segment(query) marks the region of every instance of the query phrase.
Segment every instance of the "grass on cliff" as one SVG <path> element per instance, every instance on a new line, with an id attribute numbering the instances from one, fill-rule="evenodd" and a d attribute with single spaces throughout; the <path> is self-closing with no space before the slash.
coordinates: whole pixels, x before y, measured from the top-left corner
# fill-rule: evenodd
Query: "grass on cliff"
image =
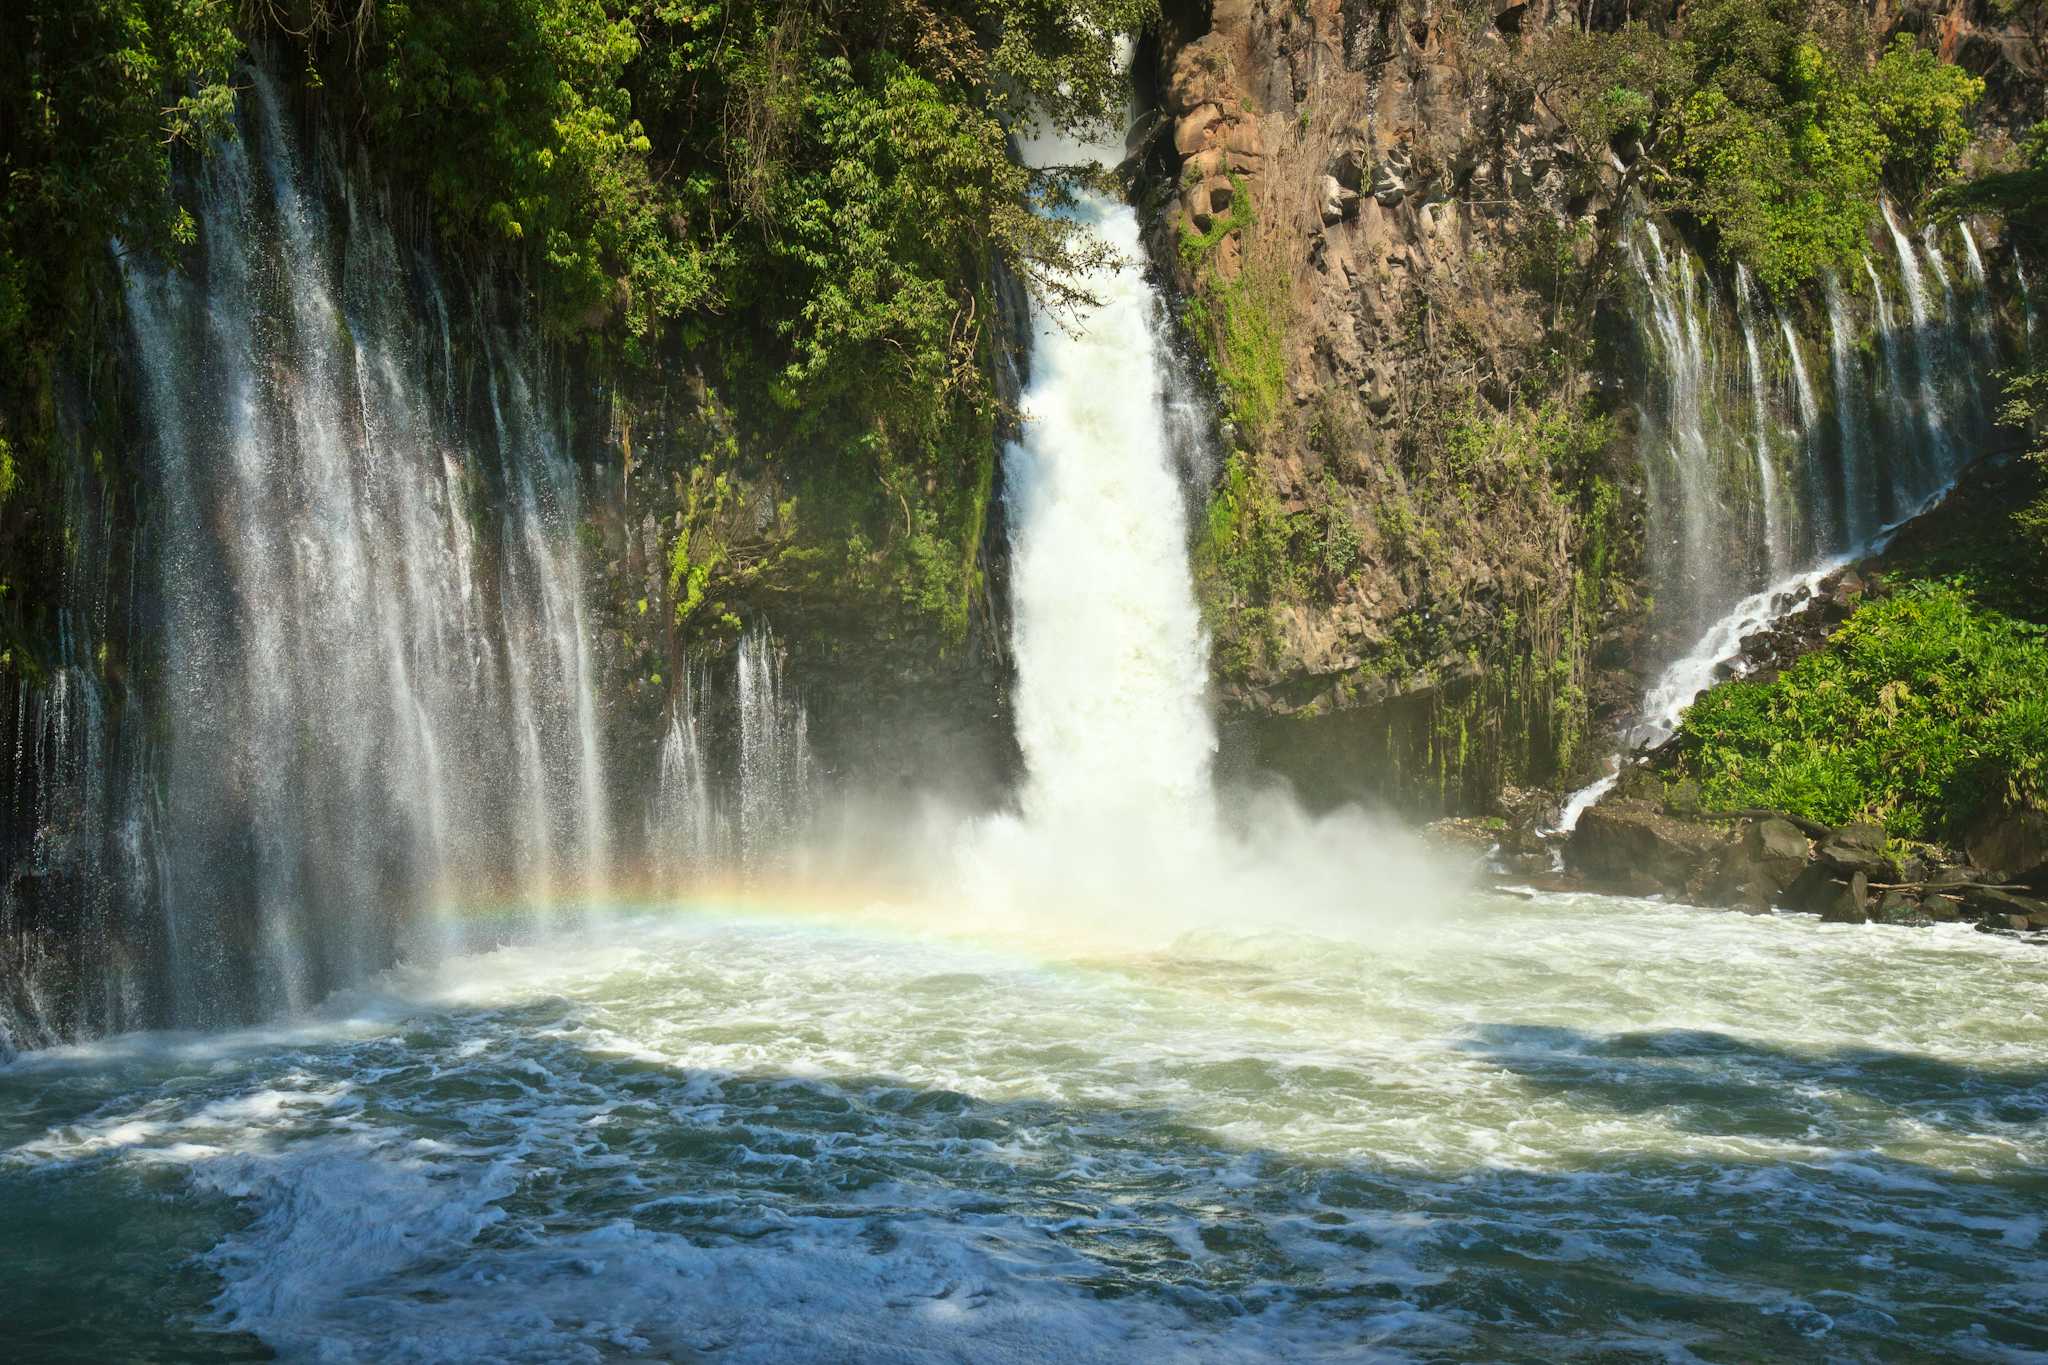
<path id="1" fill-rule="evenodd" d="M 2048 629 L 1993 610 L 1956 582 L 1919 582 L 1860 608 L 1827 645 L 1769 682 L 1728 682 L 1705 693 L 1688 712 L 1680 732 L 1681 767 L 1697 780 L 1709 808 L 1772 807 L 1834 825 L 1862 817 L 1880 822 L 1895 838 L 1958 840 L 1983 811 L 2007 800 L 2041 801 L 2048 791 Z"/>

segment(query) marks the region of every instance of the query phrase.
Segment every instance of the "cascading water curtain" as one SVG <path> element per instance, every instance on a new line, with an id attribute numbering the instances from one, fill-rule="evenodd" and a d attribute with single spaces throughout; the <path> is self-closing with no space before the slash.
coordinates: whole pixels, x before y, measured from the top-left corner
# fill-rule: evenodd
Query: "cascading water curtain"
<path id="1" fill-rule="evenodd" d="M 433 260 L 395 240 L 377 192 L 344 171 L 330 139 L 303 137 L 274 80 L 260 69 L 250 73 L 238 137 L 208 160 L 198 189 L 201 244 L 190 272 L 127 265 L 128 320 L 159 535 L 154 584 L 164 626 L 154 671 L 164 750 L 151 779 L 163 793 L 164 1021 L 200 1025 L 297 1007 L 408 952 L 458 947 L 468 933 L 452 902 L 483 898 L 524 908 L 526 917 L 607 877 L 612 845 L 578 542 L 579 484 L 521 330 L 492 307 L 488 287 L 466 287 L 474 306 L 454 309 Z"/>

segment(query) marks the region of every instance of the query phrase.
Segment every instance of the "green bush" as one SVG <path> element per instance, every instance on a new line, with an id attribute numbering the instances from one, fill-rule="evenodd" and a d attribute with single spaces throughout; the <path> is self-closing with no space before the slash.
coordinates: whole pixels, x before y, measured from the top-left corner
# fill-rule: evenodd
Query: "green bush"
<path id="1" fill-rule="evenodd" d="M 1862 13 L 1827 0 L 1698 0 L 1665 24 L 1632 23 L 1611 34 L 1557 28 L 1538 39 L 1521 78 L 1572 135 L 1588 168 L 1605 166 L 1610 148 L 1623 148 L 1638 164 L 1637 182 L 1657 210 L 1689 214 L 1712 234 L 1723 257 L 1746 263 L 1773 293 L 1796 289 L 1830 268 L 1847 268 L 1860 256 L 1881 187 L 1914 201 L 1952 179 L 1970 137 L 1964 116 L 1984 90 L 1983 81 L 1900 34 L 1872 61 L 1873 24 Z"/>
<path id="2" fill-rule="evenodd" d="M 1835 825 L 1861 817 L 1880 821 L 1896 838 L 1958 838 L 1987 806 L 2006 799 L 2041 799 L 2048 787 L 2048 630 L 1989 610 L 1957 584 L 1924 581 L 1860 608 L 1823 650 L 1810 654 L 1771 682 L 1728 682 L 1705 693 L 1687 712 L 1679 736 L 1681 768 L 1699 781 L 1706 803 L 1717 808 L 1771 807 Z"/>

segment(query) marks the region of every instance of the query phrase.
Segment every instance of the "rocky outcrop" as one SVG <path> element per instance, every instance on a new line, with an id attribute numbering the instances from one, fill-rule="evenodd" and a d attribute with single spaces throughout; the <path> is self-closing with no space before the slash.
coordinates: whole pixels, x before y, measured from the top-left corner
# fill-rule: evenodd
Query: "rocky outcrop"
<path id="1" fill-rule="evenodd" d="M 1972 862 L 2010 880 L 2048 885 L 2048 811 L 2036 806 L 2007 804 L 1979 822 L 1967 837 L 1964 846 Z"/>
<path id="2" fill-rule="evenodd" d="M 1727 843 L 1726 831 L 1672 817 L 1652 803 L 1636 800 L 1605 802 L 1584 814 L 1567 845 L 1568 864 L 1591 884 L 1627 895 L 1693 895 L 1704 882 Z"/>
<path id="3" fill-rule="evenodd" d="M 1588 889 L 1621 895 L 1661 897 L 1692 904 L 1762 913 L 1778 910 L 1813 914 L 1828 922 L 1918 925 L 1966 920 L 1988 930 L 2033 933 L 2048 929 L 2048 875 L 2008 883 L 1996 872 L 1936 850 L 1900 851 L 1877 825 L 1855 824 L 1831 830 L 1770 811 L 1738 817 L 1684 812 L 1639 796 L 1620 796 L 1588 809 L 1563 846 L 1566 868 Z"/>
<path id="4" fill-rule="evenodd" d="M 1523 268 L 1533 253 L 1594 223 L 1604 206 L 1571 200 L 1566 152 L 1554 129 L 1503 91 L 1490 73 L 1550 11 L 1517 5 L 1509 23 L 1405 0 L 1225 0 L 1203 26 L 1170 23 L 1156 61 L 1159 98 L 1172 132 L 1156 140 L 1148 240 L 1190 303 L 1189 330 L 1216 365 L 1232 471 L 1212 513 L 1202 575 L 1224 703 L 1256 757 L 1289 770 L 1307 753 L 1311 795 L 1335 801 L 1370 789 L 1422 805 L 1488 809 L 1504 784 L 1553 781 L 1574 763 L 1591 714 L 1632 694 L 1625 646 L 1599 648 L 1633 628 L 1628 462 L 1593 438 L 1573 469 L 1545 468 L 1525 425 L 1540 406 L 1555 433 L 1592 408 L 1584 375 L 1563 375 L 1542 395 L 1522 383 L 1562 320 Z M 1625 491 L 1590 526 L 1574 489 L 1597 475 Z M 1291 563 L 1277 567 L 1241 546 L 1278 544 Z M 1597 536 L 1602 572 L 1577 573 Z"/>

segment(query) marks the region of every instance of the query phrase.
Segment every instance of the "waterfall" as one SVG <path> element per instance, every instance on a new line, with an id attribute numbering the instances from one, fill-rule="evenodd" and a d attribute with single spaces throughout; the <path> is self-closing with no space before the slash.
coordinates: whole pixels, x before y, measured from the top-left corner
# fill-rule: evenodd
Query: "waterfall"
<path id="1" fill-rule="evenodd" d="M 1790 363 L 1797 421 L 1796 439 L 1804 454 L 1804 471 L 1809 502 L 1806 518 L 1808 551 L 1826 543 L 1839 527 L 1838 490 L 1830 486 L 1822 468 L 1819 404 L 1804 358 L 1803 348 L 1787 313 L 1779 306 L 1774 312 Z"/>
<path id="2" fill-rule="evenodd" d="M 582 520 L 578 483 L 530 337 L 476 284 L 469 316 L 451 316 L 435 262 L 393 236 L 378 195 L 344 171 L 331 137 L 304 139 L 271 74 L 257 69 L 239 110 L 240 135 L 207 161 L 197 187 L 201 269 L 191 275 L 124 257 L 129 332 L 157 540 L 148 593 L 161 605 L 155 706 L 163 738 L 150 783 L 160 788 L 163 946 L 153 1019 L 198 1025 L 295 1008 L 408 952 L 460 947 L 466 931 L 447 903 L 485 893 L 538 913 L 564 889 L 604 880 L 612 851 L 578 527 Z M 124 798 L 138 820 L 151 799 L 139 790 Z"/>
<path id="3" fill-rule="evenodd" d="M 1948 429 L 1948 411 L 1941 396 L 1937 374 L 1939 352 L 1934 339 L 1934 326 L 1918 257 L 1887 200 L 1880 200 L 1881 214 L 1893 242 L 1912 325 L 1910 339 L 1914 357 L 1919 401 L 1918 415 L 1926 439 L 1925 456 L 1919 463 L 1924 489 L 1930 489 L 1954 469 L 1955 460 Z M 1888 339 L 1892 330 L 1888 319 L 1883 324 Z"/>
<path id="4" fill-rule="evenodd" d="M 1881 372 L 1869 377 L 1857 352 L 1858 329 L 1847 292 L 1832 273 L 1825 279 L 1835 460 L 1825 461 L 1819 402 L 1798 335 L 1783 308 L 1775 313 L 1791 373 L 1789 403 L 1767 376 L 1757 322 L 1763 301 L 1747 269 L 1736 268 L 1734 323 L 1744 351 L 1738 384 L 1717 375 L 1702 335 L 1714 335 L 1714 291 L 1693 288 L 1694 265 L 1681 246 L 1668 251 L 1654 223 L 1645 222 L 1628 240 L 1629 258 L 1644 286 L 1639 316 L 1653 364 L 1642 454 L 1650 485 L 1652 579 L 1666 628 L 1696 629 L 1692 643 L 1655 676 L 1627 742 L 1650 746 L 1670 736 L 1691 699 L 1725 673 L 1745 638 L 1809 597 L 1817 583 L 1845 561 L 1879 547 L 1894 527 L 1947 490 L 1983 432 L 1979 373 L 1999 363 L 1978 250 L 1966 224 L 1958 226 L 1973 297 L 1959 297 L 1937 234 L 1929 227 L 1915 244 L 1887 202 L 1880 209 L 1896 260 L 1907 313 L 1903 328 L 1875 261 L 1863 258 Z M 1615 782 L 1611 774 L 1572 797 L 1564 826 Z M 1790 431 L 1806 454 L 1798 466 L 1780 462 L 1776 443 Z M 1765 554 L 1746 564 L 1731 550 L 1760 528 Z M 1884 396 L 1878 422 L 1867 396 L 1873 380 Z M 1724 414 L 1740 405 L 1748 423 L 1730 424 Z M 1929 299 L 1929 280 L 1940 292 L 1940 316 Z"/>
<path id="5" fill-rule="evenodd" d="M 1993 327 L 1992 309 L 1985 266 L 1967 221 L 1959 219 L 1955 225 L 1964 250 L 1964 257 L 1971 288 L 1969 311 L 1972 336 L 1977 346 L 1989 354 L 1995 351 L 1996 343 Z M 1981 390 L 1981 381 L 1975 386 Z"/>
<path id="6" fill-rule="evenodd" d="M 2023 338 L 2027 352 L 2031 358 L 2036 327 L 2036 311 L 2030 284 L 2025 273 L 2023 262 L 2016 251 L 2012 258 L 2015 282 L 2018 286 L 2023 316 Z"/>
<path id="7" fill-rule="evenodd" d="M 1789 552 L 1780 523 L 1778 479 L 1770 440 L 1771 426 L 1766 412 L 1764 375 L 1752 321 L 1754 284 L 1746 267 L 1738 267 L 1736 281 L 1737 313 L 1745 352 L 1747 381 L 1751 410 L 1751 442 L 1755 455 L 1766 573 L 1775 578 L 1781 571 Z"/>
<path id="8" fill-rule="evenodd" d="M 1882 443 L 1875 472 L 1876 521 L 1888 520 L 1899 504 L 1899 493 L 1909 476 L 1908 466 L 1920 461 L 1894 453 L 1901 450 L 1915 451 L 1914 431 L 1931 432 L 1933 420 L 1924 399 L 1916 406 L 1906 384 L 1894 316 L 1889 297 L 1873 263 L 1866 257 L 1863 264 L 1871 288 L 1878 343 L 1886 372 L 1885 405 L 1889 416 L 1887 440 Z"/>
<path id="9" fill-rule="evenodd" d="M 1003 453 L 1011 543 L 1018 736 L 1028 772 L 1021 802 L 1026 823 L 1043 828 L 1099 829 L 1113 822 L 1136 837 L 1181 838 L 1210 813 L 1210 766 L 1216 739 L 1207 704 L 1207 656 L 1187 556 L 1187 524 L 1163 407 L 1168 382 L 1159 335 L 1163 312 L 1137 266 L 1142 253 L 1137 217 L 1129 205 L 1085 191 L 1069 211 L 1099 234 L 1120 259 L 1083 281 L 1099 303 L 1068 322 L 1042 312 L 1035 318 L 1023 436 Z M 1035 164 L 1117 163 L 1122 143 L 1076 146 L 1045 139 L 1026 148 Z"/>
<path id="10" fill-rule="evenodd" d="M 654 870 L 665 886 L 676 887 L 713 866 L 727 854 L 724 827 L 713 798 L 713 778 L 703 738 L 704 727 L 695 705 L 704 688 L 700 679 L 687 679 L 671 701 L 660 754 L 653 801 L 647 817 L 646 842 Z"/>
<path id="11" fill-rule="evenodd" d="M 736 828 L 741 861 L 751 867 L 775 862 L 787 852 L 811 814 L 816 763 L 809 744 L 807 716 L 800 697 L 785 676 L 785 657 L 770 627 L 760 622 L 742 636 L 735 659 L 735 687 L 739 725 Z"/>
<path id="12" fill-rule="evenodd" d="M 1668 256 L 1658 226 L 1646 221 L 1640 233 L 1630 235 L 1629 249 L 1637 274 L 1648 285 L 1648 320 L 1656 340 L 1663 402 L 1660 412 L 1645 412 L 1646 423 L 1657 433 L 1646 445 L 1645 469 L 1650 480 L 1655 539 L 1675 552 L 1661 561 L 1657 587 L 1659 599 L 1671 604 L 1675 620 L 1691 621 L 1722 596 L 1729 555 L 1717 542 L 1722 518 L 1723 480 L 1707 430 L 1706 399 L 1711 383 L 1711 366 L 1695 299 L 1694 262 L 1682 248 Z"/>
<path id="13" fill-rule="evenodd" d="M 1826 278 L 1825 293 L 1829 325 L 1834 408 L 1839 445 L 1841 533 L 1845 543 L 1854 544 L 1866 539 L 1876 523 L 1863 486 L 1868 446 L 1868 414 L 1865 405 L 1861 368 L 1854 355 L 1854 337 L 1845 294 L 1832 271 Z"/>

